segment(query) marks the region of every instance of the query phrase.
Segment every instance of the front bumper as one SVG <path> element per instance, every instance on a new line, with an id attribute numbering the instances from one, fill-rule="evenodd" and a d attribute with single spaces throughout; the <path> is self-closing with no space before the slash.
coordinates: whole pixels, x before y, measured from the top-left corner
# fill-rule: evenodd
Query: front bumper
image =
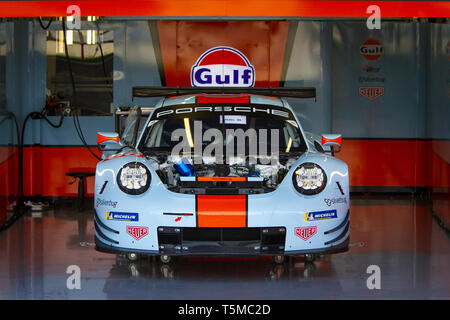
<path id="1" fill-rule="evenodd" d="M 96 249 L 101 252 L 114 253 L 135 253 L 153 255 L 202 256 L 262 256 L 285 255 L 299 255 L 311 253 L 318 254 L 328 254 L 348 251 L 349 237 L 349 210 L 344 218 L 337 226 L 322 232 L 324 235 L 317 235 L 323 237 L 323 246 L 318 248 L 294 250 L 286 250 L 287 236 L 288 231 L 285 226 L 239 228 L 209 228 L 187 227 L 159 226 L 152 233 L 156 235 L 156 245 L 151 246 L 155 249 L 132 247 L 120 243 L 120 231 L 105 225 L 95 211 L 94 219 Z"/>

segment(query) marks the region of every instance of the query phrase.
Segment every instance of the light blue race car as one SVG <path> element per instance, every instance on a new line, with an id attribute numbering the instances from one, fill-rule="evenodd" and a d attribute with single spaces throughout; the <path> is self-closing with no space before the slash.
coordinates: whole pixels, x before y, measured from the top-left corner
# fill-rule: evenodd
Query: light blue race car
<path id="1" fill-rule="evenodd" d="M 315 88 L 178 88 L 134 87 L 133 97 L 164 97 L 151 109 L 135 107 L 123 113 L 128 116 L 122 134 L 100 132 L 96 135 L 98 146 L 103 152 L 103 160 L 97 164 L 95 183 L 95 241 L 97 251 L 126 254 L 131 261 L 143 254 L 161 256 L 162 262 L 169 262 L 172 256 L 273 256 L 276 262 L 281 262 L 286 255 L 304 255 L 310 262 L 318 254 L 338 253 L 348 250 L 349 238 L 349 179 L 348 166 L 333 155 L 341 149 L 342 137 L 336 134 L 317 136 L 303 130 L 295 114 L 284 97 L 301 98 L 315 98 Z"/>

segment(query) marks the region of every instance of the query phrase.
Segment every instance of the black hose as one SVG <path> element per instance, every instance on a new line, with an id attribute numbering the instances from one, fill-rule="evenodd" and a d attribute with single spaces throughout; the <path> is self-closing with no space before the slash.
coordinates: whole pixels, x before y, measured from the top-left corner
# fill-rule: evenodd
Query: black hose
<path id="1" fill-rule="evenodd" d="M 0 227 L 0 232 L 4 231 L 13 225 L 25 212 L 26 207 L 24 206 L 23 193 L 23 179 L 19 178 L 18 181 L 18 185 L 16 205 L 14 208 L 12 216 L 2 225 Z M 7 114 L 7 118 L 10 118 L 14 120 L 16 131 L 19 157 L 18 174 L 19 177 L 23 177 L 23 162 L 21 161 L 23 152 L 22 147 L 22 139 L 20 134 L 20 130 L 17 119 L 14 113 L 10 112 Z"/>
<path id="2" fill-rule="evenodd" d="M 40 25 L 43 30 L 47 30 L 50 26 L 53 20 L 53 17 L 51 17 L 47 25 L 48 26 L 44 26 L 42 21 L 40 17 L 38 17 L 38 20 Z"/>
<path id="3" fill-rule="evenodd" d="M 63 110 L 61 110 L 60 115 L 60 120 L 58 124 L 55 124 L 50 121 L 47 117 L 48 116 L 43 115 L 42 117 L 51 127 L 55 128 L 59 128 L 61 127 L 64 120 L 64 114 Z"/>
<path id="4" fill-rule="evenodd" d="M 66 33 L 66 29 L 65 22 L 66 20 L 63 16 L 62 21 L 62 25 L 64 40 L 65 54 L 68 65 L 70 77 L 71 77 L 72 90 L 73 92 L 74 103 L 76 106 L 76 99 L 77 95 L 76 92 L 76 88 L 73 74 L 72 67 L 72 66 L 68 52 L 67 37 Z"/>
<path id="5" fill-rule="evenodd" d="M 97 40 L 97 44 L 100 50 L 102 62 L 102 66 L 103 72 L 105 78 L 105 82 L 108 86 L 110 84 L 108 80 L 108 76 L 107 75 L 105 62 L 103 50 L 102 46 L 98 38 Z M 113 98 L 113 94 L 108 89 L 108 94 L 109 94 L 111 98 Z M 100 31 L 97 23 L 97 34 L 100 35 Z"/>
<path id="6" fill-rule="evenodd" d="M 102 159 L 95 154 L 90 148 L 86 142 L 82 130 L 79 120 L 78 115 L 79 108 L 77 106 L 77 95 L 74 77 L 73 73 L 72 66 L 68 52 L 68 49 L 66 33 L 65 19 L 63 16 L 62 21 L 62 25 L 64 37 L 65 54 L 68 65 L 71 80 L 73 95 L 73 99 L 74 103 L 73 104 L 76 110 L 73 113 L 73 122 L 77 133 L 80 139 L 83 144 L 88 150 L 97 160 L 101 161 Z"/>

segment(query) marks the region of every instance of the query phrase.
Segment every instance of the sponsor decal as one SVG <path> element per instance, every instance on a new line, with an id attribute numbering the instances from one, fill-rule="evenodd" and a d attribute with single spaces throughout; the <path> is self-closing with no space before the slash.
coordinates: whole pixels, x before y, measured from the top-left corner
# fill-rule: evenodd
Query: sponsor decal
<path id="1" fill-rule="evenodd" d="M 370 61 L 374 61 L 379 59 L 382 56 L 384 49 L 380 41 L 371 38 L 367 40 L 362 44 L 360 48 L 360 52 L 363 56 L 366 59 Z"/>
<path id="2" fill-rule="evenodd" d="M 247 123 L 247 121 L 246 116 L 236 115 L 226 115 L 224 116 L 225 120 L 225 124 L 233 124 L 246 125 Z M 222 115 L 220 115 L 220 119 L 219 121 L 221 125 L 223 122 Z"/>
<path id="3" fill-rule="evenodd" d="M 106 214 L 106 220 L 123 221 L 139 221 L 139 217 L 138 213 L 117 212 L 110 211 L 109 210 Z"/>
<path id="4" fill-rule="evenodd" d="M 176 218 L 175 217 L 175 222 L 176 222 L 180 221 L 182 217 L 181 216 Z"/>
<path id="5" fill-rule="evenodd" d="M 329 210 L 325 211 L 307 212 L 304 214 L 305 221 L 312 221 L 330 219 L 337 218 L 337 211 L 335 210 Z"/>
<path id="6" fill-rule="evenodd" d="M 317 233 L 317 227 L 315 226 L 312 226 L 308 227 L 296 227 L 295 230 L 295 235 L 302 239 L 302 240 L 306 240 L 305 241 L 309 239 Z"/>
<path id="7" fill-rule="evenodd" d="M 358 79 L 358 80 L 360 83 L 367 82 L 380 82 L 384 83 L 385 82 L 385 78 L 383 77 L 368 77 L 360 76 Z"/>
<path id="8" fill-rule="evenodd" d="M 385 91 L 385 88 L 381 86 L 360 86 L 358 90 L 360 95 L 372 101 L 384 95 Z"/>
<path id="9" fill-rule="evenodd" d="M 293 117 L 290 112 L 283 110 L 283 108 L 279 108 L 271 106 L 266 106 L 263 105 L 259 106 L 212 106 L 190 107 L 182 107 L 174 108 L 170 107 L 158 109 L 159 110 L 154 117 L 159 118 L 168 118 L 170 119 L 176 117 L 183 118 L 185 117 L 205 114 L 210 113 L 217 113 L 220 115 L 222 112 L 227 113 L 242 113 L 249 114 L 249 117 L 253 115 L 250 113 L 257 113 L 260 115 L 264 114 L 268 116 L 274 116 L 288 119 L 292 119 Z"/>
<path id="10" fill-rule="evenodd" d="M 342 197 L 338 198 L 325 198 L 324 201 L 327 205 L 328 206 L 330 206 L 334 204 L 343 203 L 347 203 L 347 202 L 346 198 Z"/>
<path id="11" fill-rule="evenodd" d="M 148 235 L 149 231 L 149 228 L 147 227 L 130 226 L 126 226 L 126 230 L 127 234 L 128 234 L 134 238 L 134 239 L 139 240 Z"/>
<path id="12" fill-rule="evenodd" d="M 367 65 L 362 70 L 369 73 L 377 73 L 379 72 L 381 68 L 380 67 L 376 67 Z"/>
<path id="13" fill-rule="evenodd" d="M 220 46 L 208 50 L 201 55 L 191 69 L 191 85 L 195 87 L 206 86 L 223 86 L 250 87 L 254 86 L 255 78 L 255 72 L 254 68 L 250 63 L 246 56 L 237 49 L 230 47 Z"/>
<path id="14" fill-rule="evenodd" d="M 98 198 L 96 200 L 96 207 L 103 206 L 109 206 L 115 208 L 118 202 L 117 201 L 105 200 Z"/>

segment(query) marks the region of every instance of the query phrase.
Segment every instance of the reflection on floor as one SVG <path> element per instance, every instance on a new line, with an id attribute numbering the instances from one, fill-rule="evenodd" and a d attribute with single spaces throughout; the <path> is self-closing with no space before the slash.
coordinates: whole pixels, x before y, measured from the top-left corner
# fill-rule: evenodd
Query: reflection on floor
<path id="1" fill-rule="evenodd" d="M 423 202 L 410 196 L 353 196 L 352 200 L 351 217 L 351 246 L 348 252 L 335 255 L 320 256 L 314 263 L 307 263 L 300 257 L 289 259 L 283 264 L 273 264 L 272 259 L 262 258 L 241 259 L 235 258 L 177 258 L 169 264 L 163 264 L 155 257 L 147 257 L 132 264 L 122 256 L 96 252 L 93 243 L 93 215 L 89 209 L 79 213 L 76 209 L 64 208 L 29 214 L 0 236 L 0 299 L 356 299 L 401 298 L 405 299 L 426 298 L 450 298 L 450 239 L 431 216 L 428 206 Z M 69 265 L 78 265 L 81 271 L 81 289 L 68 290 L 67 281 L 69 276 L 66 272 Z M 367 281 L 371 274 L 367 272 L 369 265 L 379 265 L 381 273 L 381 289 L 368 290 Z"/>

